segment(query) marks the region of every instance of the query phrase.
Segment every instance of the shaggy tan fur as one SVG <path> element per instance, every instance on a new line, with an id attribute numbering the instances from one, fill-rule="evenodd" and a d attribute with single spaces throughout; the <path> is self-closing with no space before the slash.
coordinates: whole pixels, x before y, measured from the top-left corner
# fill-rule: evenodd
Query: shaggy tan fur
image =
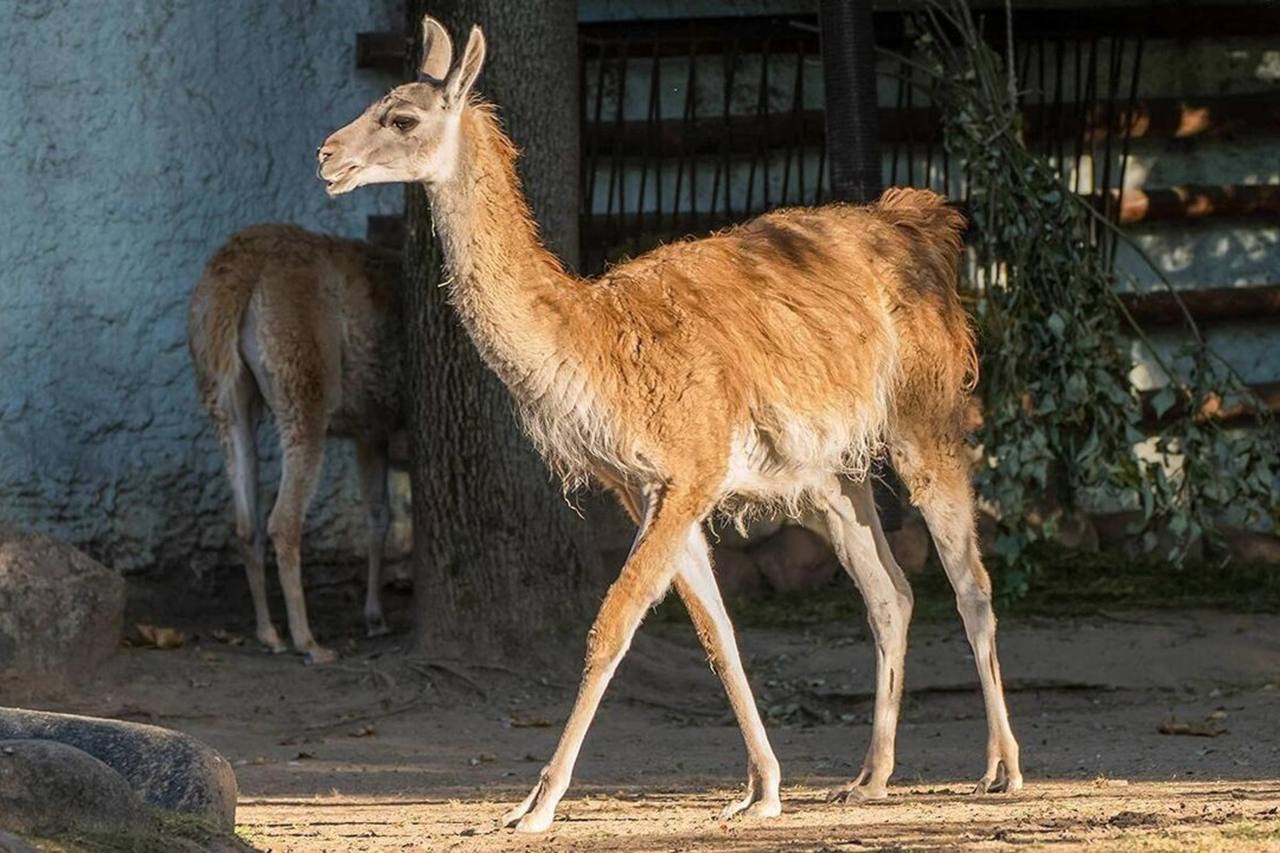
<path id="1" fill-rule="evenodd" d="M 188 304 L 188 340 L 201 398 L 225 452 L 235 503 L 237 534 L 242 543 L 260 640 L 277 652 L 285 649 L 267 611 L 263 574 L 264 542 L 257 515 L 256 424 L 264 402 L 275 418 L 283 455 L 282 483 L 268 526 L 276 551 L 294 646 L 314 662 L 332 659 L 332 653 L 315 643 L 309 628 L 301 586 L 300 543 L 306 511 L 319 475 L 326 434 L 355 439 L 369 526 L 369 574 L 365 613 L 370 633 L 386 632 L 378 591 L 382 551 L 388 521 L 386 503 L 386 448 L 392 431 L 400 427 L 401 344 L 397 310 L 399 257 L 358 242 L 319 235 L 291 225 L 256 225 L 237 233 L 211 256 Z"/>
<path id="2" fill-rule="evenodd" d="M 443 78 L 399 87 L 325 142 L 319 152 L 321 176 L 335 195 L 369 183 L 418 180 L 425 185 L 443 252 L 451 299 L 484 359 L 511 390 L 533 442 L 570 484 L 593 478 L 615 491 L 641 527 L 631 554 L 590 631 L 582 687 L 555 754 L 527 799 L 503 818 L 522 832 L 548 828 L 595 710 L 643 615 L 674 583 L 687 604 L 743 731 L 749 758 L 747 794 L 724 814 L 777 815 L 779 771 L 741 666 L 729 620 L 715 586 L 701 525 L 710 511 L 745 504 L 811 505 L 825 515 L 837 553 L 866 600 L 878 654 L 876 710 L 870 747 L 860 776 L 838 793 L 841 798 L 883 797 L 891 768 L 912 594 L 883 537 L 865 477 L 872 458 L 887 449 L 927 519 L 951 581 L 977 661 L 988 711 L 988 763 L 979 790 L 1020 788 L 1017 744 L 1009 727 L 1000 682 L 988 581 L 976 548 L 964 447 L 967 398 L 977 372 L 972 333 L 956 293 L 962 219 L 931 192 L 898 188 L 865 207 L 840 205 L 776 211 L 710 237 L 667 245 L 587 281 L 570 276 L 542 244 L 517 178 L 514 149 L 490 108 L 469 96 L 485 54 L 483 36 L 474 27 L 462 60 Z M 426 56 L 440 69 L 439 25 L 426 19 Z"/>

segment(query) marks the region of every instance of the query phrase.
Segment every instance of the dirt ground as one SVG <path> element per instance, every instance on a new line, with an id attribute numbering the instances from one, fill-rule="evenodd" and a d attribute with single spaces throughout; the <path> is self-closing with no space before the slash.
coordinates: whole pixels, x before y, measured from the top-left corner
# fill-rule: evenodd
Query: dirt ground
<path id="1" fill-rule="evenodd" d="M 1130 850 L 1199 849 L 1280 850 L 1280 616 L 1199 611 L 1122 613 L 1071 619 L 1009 618 L 1002 623 L 1001 650 L 1015 729 L 1022 743 L 1027 786 L 1018 796 L 971 796 L 968 786 L 981 772 L 985 729 L 975 674 L 957 618 L 913 626 L 897 770 L 887 803 L 828 806 L 823 793 L 855 774 L 868 737 L 873 655 L 864 628 L 853 624 L 791 629 L 747 628 L 739 636 L 784 774 L 784 814 L 776 820 L 720 822 L 715 815 L 743 781 L 744 751 L 725 702 L 688 625 L 669 618 L 645 626 L 600 712 L 552 832 L 529 840 L 494 827 L 499 814 L 524 796 L 552 750 L 572 698 L 573 679 L 523 671 L 519 659 L 504 670 L 404 656 L 405 637 L 345 640 L 342 662 L 321 668 L 216 639 L 210 631 L 173 650 L 127 649 L 96 683 L 38 706 L 154 723 L 187 731 L 219 749 L 235 766 L 241 790 L 239 836 L 261 850 L 874 850 L 996 849 L 1042 845 Z"/>

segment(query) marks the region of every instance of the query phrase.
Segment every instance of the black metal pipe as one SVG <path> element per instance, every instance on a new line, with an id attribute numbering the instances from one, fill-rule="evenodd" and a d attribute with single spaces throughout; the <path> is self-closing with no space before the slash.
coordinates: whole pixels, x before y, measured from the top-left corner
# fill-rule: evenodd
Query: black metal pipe
<path id="1" fill-rule="evenodd" d="M 879 115 L 877 100 L 875 39 L 871 0 L 822 0 L 819 7 L 825 91 L 825 118 L 831 189 L 835 200 L 867 203 L 877 198 L 882 190 Z"/>

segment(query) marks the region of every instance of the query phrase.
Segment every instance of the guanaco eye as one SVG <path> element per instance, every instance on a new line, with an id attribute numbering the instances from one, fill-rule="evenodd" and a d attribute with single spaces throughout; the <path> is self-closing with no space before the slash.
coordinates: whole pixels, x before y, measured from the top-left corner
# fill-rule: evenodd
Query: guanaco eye
<path id="1" fill-rule="evenodd" d="M 400 132 L 407 132 L 413 128 L 418 123 L 416 119 L 406 116 L 398 116 L 392 119 L 391 123 L 394 128 Z"/>

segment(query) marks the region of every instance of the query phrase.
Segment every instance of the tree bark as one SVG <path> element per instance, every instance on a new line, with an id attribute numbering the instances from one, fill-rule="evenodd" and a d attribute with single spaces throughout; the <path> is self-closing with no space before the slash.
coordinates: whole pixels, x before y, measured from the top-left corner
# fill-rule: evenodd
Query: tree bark
<path id="1" fill-rule="evenodd" d="M 484 365 L 445 297 L 426 199 L 420 186 L 407 190 L 405 259 L 408 362 L 407 414 L 412 437 L 416 644 L 426 654 L 478 657 L 557 657 L 567 628 L 581 638 L 584 584 L 596 556 L 584 524 L 568 507 L 559 487 L 519 429 L 507 391 Z M 421 17 L 428 12 L 448 26 L 459 59 L 472 23 L 481 25 L 489 42 L 486 67 L 476 88 L 499 106 L 505 126 L 524 153 L 519 165 L 526 191 L 549 246 L 573 263 L 577 257 L 578 112 L 576 4 L 570 0 L 411 0 L 407 5 L 413 67 L 420 55 Z"/>

